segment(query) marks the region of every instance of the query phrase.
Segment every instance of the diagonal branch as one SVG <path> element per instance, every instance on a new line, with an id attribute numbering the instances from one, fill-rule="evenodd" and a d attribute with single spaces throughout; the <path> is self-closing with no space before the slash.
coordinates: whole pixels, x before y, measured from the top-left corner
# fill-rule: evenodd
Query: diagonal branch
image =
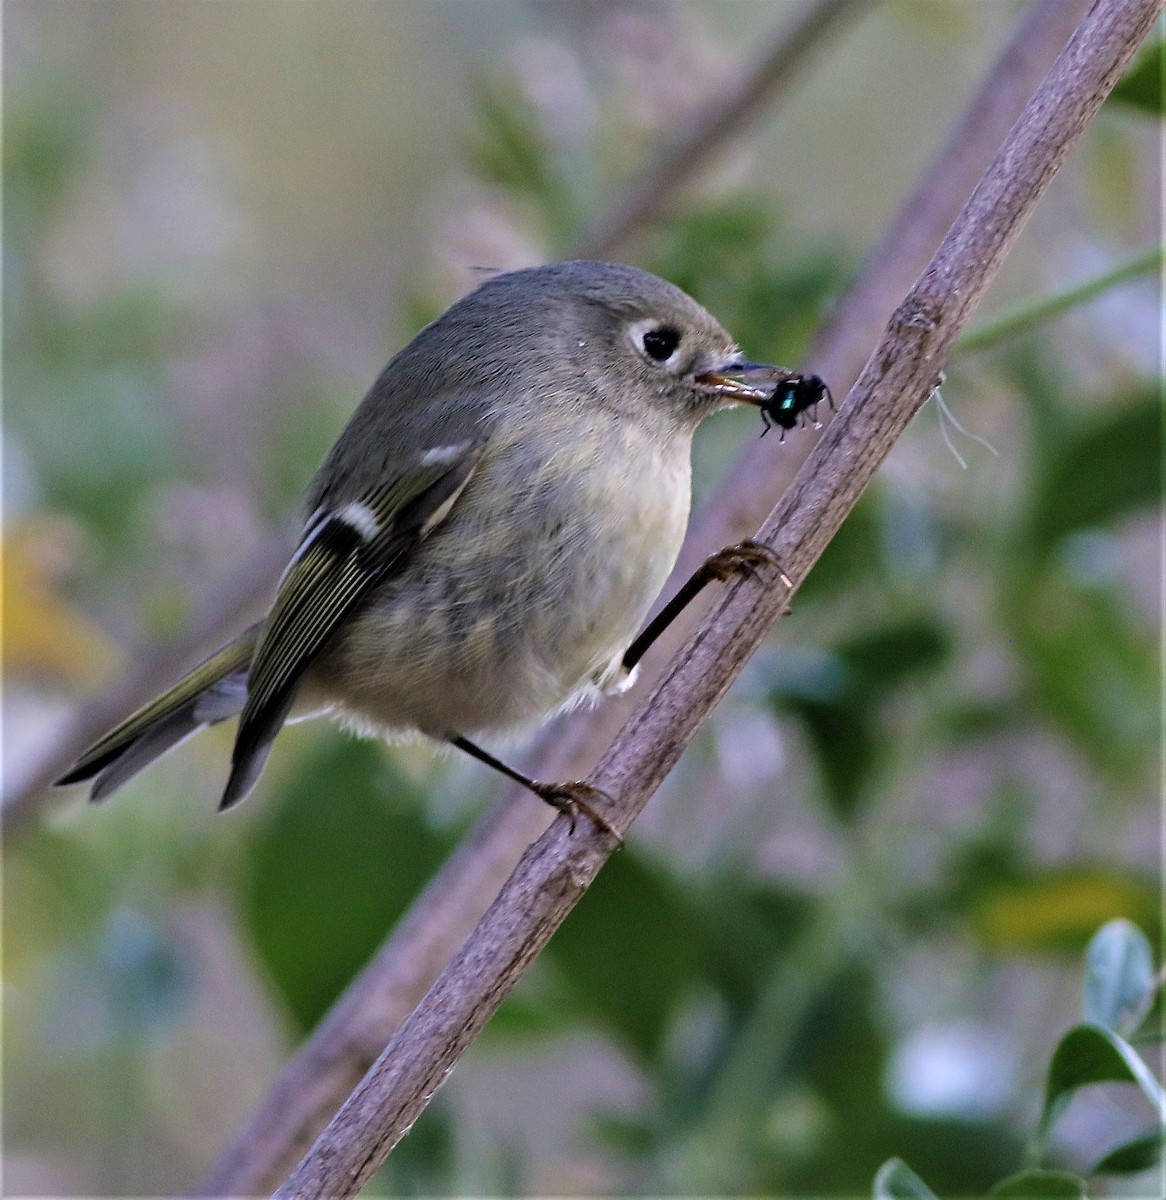
<path id="1" fill-rule="evenodd" d="M 272 1190 L 301 1157 L 483 913 L 523 849 L 549 823 L 546 807 L 510 789 L 495 803 L 414 904 L 410 912 L 271 1085 L 265 1097 L 200 1186 L 203 1195 L 254 1194 Z M 1041 0 L 1032 5 L 974 98 L 835 311 L 838 315 L 816 340 L 808 360 L 841 391 L 853 383 L 882 324 L 959 211 L 995 149 L 1086 8 L 1086 0 Z M 772 440 L 754 442 L 701 515 L 689 537 L 673 579 L 684 578 L 708 551 L 753 532 L 788 480 L 775 471 Z M 600 709 L 574 715 L 545 734 L 535 755 L 539 778 L 574 778 L 588 773 L 629 712 L 627 702 L 610 701 Z M 686 626 L 684 619 L 666 634 L 643 667 L 646 683 Z M 791 442 L 778 467 L 796 457 Z"/>
<path id="2" fill-rule="evenodd" d="M 822 376 L 839 394 L 851 387 L 899 298 L 904 294 L 958 213 L 997 146 L 1011 126 L 1058 50 L 1063 46 L 1088 7 L 1088 0 L 1042 0 L 1032 3 L 978 91 L 923 174 L 861 266 L 859 272 L 814 337 L 804 357 L 806 369 Z M 772 456 L 760 440 L 747 449 L 705 505 L 682 550 L 673 577 L 673 584 L 687 578 L 709 552 L 750 535 L 772 506 L 775 496 Z"/>
<path id="3" fill-rule="evenodd" d="M 1097 0 L 1012 130 L 925 271 L 898 308 L 839 414 L 757 537 L 775 551 L 796 588 L 855 503 L 895 441 L 931 393 L 952 345 L 1071 146 L 1101 104 L 1162 8 L 1162 0 Z M 604 832 L 590 824 L 570 838 L 561 819 L 530 847 L 481 922 L 276 1196 L 277 1200 L 354 1195 L 416 1119 L 453 1066 L 591 882 L 614 845 Z M 729 588 L 603 757 L 592 780 L 615 801 L 605 815 L 617 829 L 626 829 L 679 757 L 684 747 L 783 610 L 788 590 L 745 577 Z"/>
<path id="4" fill-rule="evenodd" d="M 795 84 L 815 53 L 842 21 L 872 7 L 854 0 L 813 0 L 787 28 L 783 28 L 761 58 L 722 99 L 703 112 L 664 147 L 655 162 L 629 184 L 617 201 L 602 211 L 583 236 L 573 255 L 580 258 L 606 258 L 618 253 L 632 234 L 638 231 L 746 125 Z"/>

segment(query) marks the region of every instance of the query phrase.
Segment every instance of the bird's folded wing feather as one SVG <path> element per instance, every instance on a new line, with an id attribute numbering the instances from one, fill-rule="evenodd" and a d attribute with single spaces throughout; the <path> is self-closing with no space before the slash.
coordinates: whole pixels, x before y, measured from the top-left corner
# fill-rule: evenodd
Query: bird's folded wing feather
<path id="1" fill-rule="evenodd" d="M 487 440 L 480 436 L 418 457 L 415 467 L 351 500 L 333 500 L 310 517 L 303 539 L 283 575 L 275 601 L 259 637 L 248 681 L 247 697 L 238 728 L 230 778 L 221 804 L 225 809 L 244 797 L 255 781 L 271 743 L 287 715 L 299 681 L 347 615 L 375 587 L 403 567 L 411 552 L 448 516 L 479 462 Z"/>

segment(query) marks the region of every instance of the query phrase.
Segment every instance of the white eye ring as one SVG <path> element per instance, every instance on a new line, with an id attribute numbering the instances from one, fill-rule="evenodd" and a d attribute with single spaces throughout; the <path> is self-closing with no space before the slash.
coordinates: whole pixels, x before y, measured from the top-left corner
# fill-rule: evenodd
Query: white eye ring
<path id="1" fill-rule="evenodd" d="M 645 358 L 655 366 L 663 368 L 676 367 L 678 359 L 678 353 L 683 343 L 683 337 L 680 331 L 674 327 L 657 319 L 641 319 L 628 326 L 628 336 L 638 354 Z M 661 357 L 651 349 L 649 344 L 655 334 L 663 335 L 659 345 L 665 352 Z M 668 343 L 673 337 L 675 341 L 669 349 Z"/>

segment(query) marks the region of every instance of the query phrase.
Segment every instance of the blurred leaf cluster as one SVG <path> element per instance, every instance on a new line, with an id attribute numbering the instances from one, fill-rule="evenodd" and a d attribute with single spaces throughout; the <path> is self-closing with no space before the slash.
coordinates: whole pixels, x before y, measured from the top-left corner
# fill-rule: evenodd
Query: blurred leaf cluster
<path id="1" fill-rule="evenodd" d="M 1083 991 L 1083 1023 L 1074 1026 L 1059 1040 L 1049 1063 L 1040 1118 L 1026 1150 L 1026 1167 L 995 1184 L 988 1195 L 1003 1200 L 1085 1200 L 1090 1179 L 1107 1176 L 1137 1175 L 1160 1167 L 1166 1135 L 1166 1092 L 1135 1047 L 1140 1042 L 1161 1048 L 1163 1037 L 1160 1006 L 1163 989 L 1163 974 L 1155 974 L 1151 945 L 1142 930 L 1120 919 L 1106 923 L 1090 942 L 1086 952 L 1086 973 Z M 1104 1084 L 1128 1084 L 1140 1090 L 1156 1120 L 1120 1145 L 1114 1145 L 1079 1173 L 1043 1165 L 1050 1148 L 1052 1127 L 1078 1093 Z M 888 1160 L 875 1176 L 874 1200 L 935 1200 L 935 1193 L 899 1158 Z"/>
<path id="2" fill-rule="evenodd" d="M 1158 384 L 1117 366 L 1083 377 L 1040 329 L 993 353 L 953 359 L 944 398 L 963 413 L 992 396 L 1002 463 L 979 458 L 962 475 L 929 424 L 918 423 L 797 594 L 795 609 L 669 783 L 670 794 L 712 800 L 725 825 L 711 852 L 679 858 L 648 835 L 616 854 L 474 1053 L 515 1056 L 589 1033 L 624 1058 L 640 1082 L 641 1102 L 596 1109 L 577 1140 L 624 1193 L 862 1194 L 891 1155 L 908 1163 L 879 1173 L 880 1196 L 977 1195 L 1022 1169 L 1041 1170 L 1051 1196 L 1082 1146 L 1057 1140 L 1054 1127 L 1068 1098 L 1088 1082 L 1138 1077 L 1125 1040 L 1149 960 L 1132 934 L 1092 943 L 1088 1019 L 1052 1049 L 1061 1012 L 1052 1004 L 1008 1043 L 1005 1086 L 986 1101 L 974 1084 L 927 1093 L 927 1077 L 969 1071 L 1022 996 L 1059 988 L 1099 925 L 1121 918 L 1162 938 L 1147 811 L 1159 766 L 1157 632 L 1132 583 L 1146 574 L 1139 556 L 1161 500 L 1162 427 Z M 191 897 L 211 886 L 235 896 L 239 935 L 295 1038 L 311 1029 L 443 861 L 470 819 L 436 803 L 440 774 L 404 768 L 383 749 L 334 734 L 292 735 L 267 799 L 227 833 L 194 834 L 206 815 L 166 763 L 155 769 L 172 802 L 156 817 L 140 806 L 95 828 L 67 822 L 10 851 L 24 898 L 9 915 L 8 971 L 37 961 L 36 945 L 59 944 L 61 1008 L 20 1017 L 70 1056 L 103 1058 L 123 1100 L 140 1092 L 147 1053 L 193 1004 L 183 949 L 150 884 Z M 147 285 L 63 312 L 19 259 L 9 261 L 8 419 L 37 470 L 38 506 L 73 513 L 108 557 L 145 576 L 134 555 L 144 499 L 181 456 L 182 433 L 140 403 L 161 381 L 183 308 Z M 718 314 L 752 356 L 793 365 L 857 257 L 787 226 L 772 196 L 696 196 L 659 217 L 641 239 L 643 265 L 677 282 Z M 577 240 L 606 185 L 604 150 L 621 136 L 607 113 L 586 147 L 557 145 L 520 87 L 506 79 L 481 85 L 466 157 L 502 207 L 532 224 L 549 258 Z M 531 1187 L 535 1150 L 503 1147 L 485 1166 L 459 1138 L 455 1079 L 397 1151 L 376 1186 L 396 1192 L 519 1191 Z M 86 151 L 76 112 L 33 102 L 7 117 L 8 220 L 45 223 Z M 784 768 L 741 788 L 718 766 L 731 725 L 766 733 Z M 1097 1171 L 1147 1170 L 1158 1142 L 1135 1128 L 1096 1153 Z M 920 1027 L 972 1023 L 971 1050 L 932 1053 L 922 1069 L 907 1054 Z M 1051 1050 L 1048 1095 L 1034 1153 L 1025 1078 Z M 162 1121 L 126 1103 L 103 1112 L 84 1136 L 115 1141 L 126 1121 Z M 40 1107 L 78 1111 L 63 1070 Z M 53 396 L 83 393 L 90 421 L 79 430 Z M 119 869 L 149 860 L 134 897 L 118 893 Z M 68 983 L 71 968 L 96 961 L 97 992 Z M 809 869 L 784 869 L 788 842 L 811 845 Z M 1131 76 L 1123 101 L 1145 92 Z M 224 753 L 212 736 L 204 762 Z"/>
<path id="3" fill-rule="evenodd" d="M 88 162 L 84 99 L 47 80 L 43 87 L 23 90 L 5 116 L 6 246 L 6 425 L 17 436 L 21 450 L 37 464 L 38 499 L 47 507 L 81 511 L 111 556 L 124 555 L 132 543 L 134 517 L 148 488 L 174 472 L 180 460 L 180 432 L 161 418 L 149 397 L 163 387 L 163 366 L 174 349 L 173 332 L 180 327 L 181 310 L 166 292 L 147 280 L 92 302 L 62 305 L 42 266 L 20 252 L 42 241 Z M 78 396 L 84 399 L 86 421 L 78 423 L 75 407 L 64 398 Z"/>

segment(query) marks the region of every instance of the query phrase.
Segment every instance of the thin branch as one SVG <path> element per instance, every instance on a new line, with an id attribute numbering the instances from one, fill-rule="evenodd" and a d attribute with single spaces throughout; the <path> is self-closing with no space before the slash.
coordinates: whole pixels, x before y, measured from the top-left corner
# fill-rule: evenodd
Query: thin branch
<path id="1" fill-rule="evenodd" d="M 411 911 L 271 1085 L 263 1100 L 201 1184 L 200 1195 L 234 1195 L 270 1192 L 290 1171 L 483 913 L 523 849 L 549 822 L 546 807 L 521 792 L 507 791 L 479 821 L 474 832 L 429 884 Z M 972 102 L 839 306 L 827 334 L 818 338 L 810 363 L 831 365 L 828 377 L 838 392 L 850 387 L 880 327 L 957 214 L 999 143 L 1083 13 L 1088 0 L 1040 0 L 1024 17 Z M 674 579 L 686 577 L 707 552 L 752 533 L 788 482 L 782 469 L 796 457 L 792 441 L 775 464 L 772 439 L 753 442 L 692 530 Z M 609 701 L 602 707 L 555 724 L 534 750 L 534 773 L 541 778 L 584 778 L 630 712 L 630 701 Z M 675 646 L 685 623 L 677 622 L 643 664 L 645 686 Z"/>
<path id="2" fill-rule="evenodd" d="M 775 552 L 796 589 L 853 506 L 896 440 L 931 393 L 951 347 L 1046 187 L 1161 11 L 1163 0 L 1097 0 L 1012 130 L 927 268 L 898 308 L 837 417 L 757 536 Z M 354 1195 L 417 1118 L 445 1077 L 594 878 L 615 844 L 601 828 L 586 823 L 571 837 L 560 819 L 528 850 L 481 922 L 275 1197 L 281 1200 Z M 626 830 L 787 604 L 789 589 L 744 577 L 731 585 L 605 754 L 592 779 L 614 801 L 605 813 L 616 829 Z"/>
<path id="3" fill-rule="evenodd" d="M 678 133 L 653 164 L 627 186 L 617 202 L 607 207 L 585 232 L 574 257 L 607 259 L 621 249 L 631 235 L 643 227 L 669 200 L 760 113 L 791 88 L 840 22 L 872 7 L 857 0 L 814 0 L 788 27 L 781 30 L 768 50 L 720 100 L 698 115 L 687 128 Z"/>
<path id="4" fill-rule="evenodd" d="M 234 1137 L 196 1191 L 201 1197 L 269 1194 L 290 1171 L 396 1031 L 490 903 L 510 871 L 521 848 L 545 830 L 550 820 L 548 807 L 529 795 L 516 804 L 496 801 L 429 884 L 368 965 L 352 983 L 281 1072 L 252 1116 Z"/>

